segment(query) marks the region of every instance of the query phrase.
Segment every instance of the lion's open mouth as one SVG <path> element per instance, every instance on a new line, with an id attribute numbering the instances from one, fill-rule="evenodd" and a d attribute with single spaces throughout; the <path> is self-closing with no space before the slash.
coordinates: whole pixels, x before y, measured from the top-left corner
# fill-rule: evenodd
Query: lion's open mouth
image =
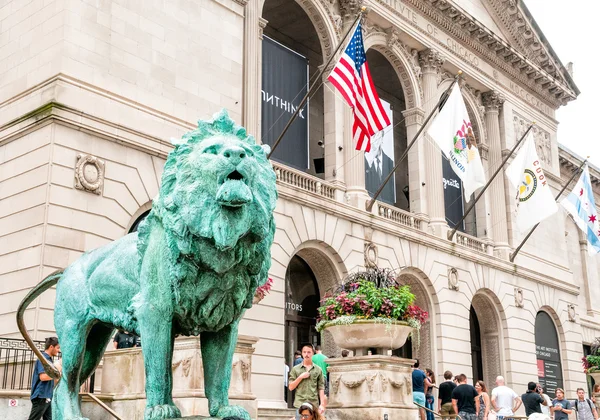
<path id="1" fill-rule="evenodd" d="M 221 185 L 218 189 L 216 198 L 218 203 L 226 207 L 240 207 L 252 201 L 252 193 L 249 188 L 245 183 L 246 179 L 239 171 L 233 169 L 223 180 Z"/>
<path id="2" fill-rule="evenodd" d="M 226 180 L 235 180 L 244 181 L 244 176 L 236 170 L 235 170 L 229 174 L 226 178 Z"/>

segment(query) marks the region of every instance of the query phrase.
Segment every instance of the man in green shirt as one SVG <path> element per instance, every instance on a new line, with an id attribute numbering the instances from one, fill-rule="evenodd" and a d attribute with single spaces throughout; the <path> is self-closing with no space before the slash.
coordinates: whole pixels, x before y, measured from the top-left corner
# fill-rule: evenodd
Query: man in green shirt
<path id="1" fill-rule="evenodd" d="M 294 401 L 294 407 L 299 408 L 305 402 L 310 402 L 316 407 L 318 406 L 321 413 L 325 412 L 326 400 L 324 389 L 325 385 L 323 371 L 320 367 L 313 363 L 312 358 L 314 354 L 314 347 L 310 344 L 305 344 L 302 348 L 302 354 L 303 360 L 301 364 L 294 366 L 290 372 L 288 386 L 290 391 L 296 390 Z"/>
<path id="2" fill-rule="evenodd" d="M 322 352 L 321 348 L 318 344 L 315 348 L 315 352 L 316 354 L 312 356 L 312 360 L 314 364 L 320 367 L 323 372 L 325 384 L 325 392 L 326 396 L 329 396 L 329 391 L 328 372 L 328 364 L 326 363 L 327 357 Z"/>

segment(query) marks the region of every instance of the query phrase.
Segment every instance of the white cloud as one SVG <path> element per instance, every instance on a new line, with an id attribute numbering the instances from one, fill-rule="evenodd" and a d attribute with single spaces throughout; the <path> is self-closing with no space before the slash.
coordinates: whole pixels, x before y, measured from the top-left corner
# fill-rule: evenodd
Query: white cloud
<path id="1" fill-rule="evenodd" d="M 600 137 L 598 128 L 600 121 L 598 100 L 600 99 L 600 81 L 597 75 L 599 69 L 600 59 L 597 53 L 598 29 L 597 19 L 600 14 L 600 2 L 587 0 L 571 0 L 567 2 L 563 0 L 524 0 L 527 6 L 552 47 L 565 66 L 570 62 L 574 62 L 574 79 L 581 93 L 577 99 L 557 111 L 556 118 L 559 122 L 558 141 L 581 156 L 591 155 L 590 161 L 600 167 Z"/>

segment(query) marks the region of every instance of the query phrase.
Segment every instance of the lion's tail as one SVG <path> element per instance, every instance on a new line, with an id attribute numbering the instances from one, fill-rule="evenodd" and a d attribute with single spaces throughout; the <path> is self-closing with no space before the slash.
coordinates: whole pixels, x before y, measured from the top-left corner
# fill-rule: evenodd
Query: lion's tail
<path id="1" fill-rule="evenodd" d="M 28 306 L 39 296 L 48 289 L 57 284 L 63 274 L 63 270 L 57 270 L 45 278 L 28 293 L 19 305 L 16 317 L 18 328 L 26 342 L 41 362 L 45 370 L 46 374 L 55 379 L 60 379 L 60 373 L 57 368 L 44 357 L 41 352 L 34 343 L 28 332 L 24 322 L 24 313 Z"/>

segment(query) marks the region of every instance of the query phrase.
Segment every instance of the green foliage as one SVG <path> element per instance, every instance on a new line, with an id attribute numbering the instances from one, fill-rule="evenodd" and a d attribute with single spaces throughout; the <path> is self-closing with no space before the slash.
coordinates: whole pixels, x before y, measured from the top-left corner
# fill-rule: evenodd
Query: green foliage
<path id="1" fill-rule="evenodd" d="M 586 358 L 588 363 L 589 363 L 590 368 L 596 367 L 594 368 L 598 369 L 600 366 L 600 355 L 588 355 Z"/>
<path id="2" fill-rule="evenodd" d="M 386 271 L 376 269 L 368 272 L 354 273 L 337 294 L 324 296 L 318 311 L 320 318 L 318 328 L 322 329 L 332 325 L 348 324 L 363 319 L 373 320 L 380 319 L 386 319 L 406 322 L 418 329 L 428 319 L 428 314 L 414 304 L 415 297 L 408 285 L 399 285 L 394 281 L 390 281 L 390 274 Z"/>

